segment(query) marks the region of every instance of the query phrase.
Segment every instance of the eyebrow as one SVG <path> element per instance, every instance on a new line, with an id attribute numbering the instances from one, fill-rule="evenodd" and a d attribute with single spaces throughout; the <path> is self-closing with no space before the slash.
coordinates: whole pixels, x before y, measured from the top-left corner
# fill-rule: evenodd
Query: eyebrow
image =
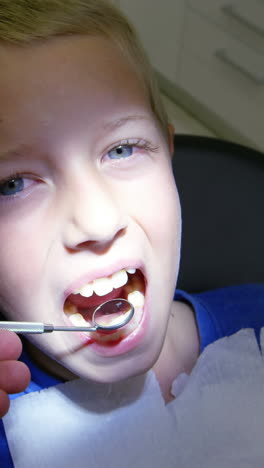
<path id="1" fill-rule="evenodd" d="M 0 153 L 0 162 L 10 158 L 13 157 L 19 158 L 22 159 L 25 157 L 25 153 L 28 155 L 29 152 L 33 150 L 26 144 L 22 144 L 13 149 L 10 149 L 4 152 Z"/>
<path id="2" fill-rule="evenodd" d="M 151 120 L 150 118 L 144 115 L 140 115 L 136 114 L 137 115 L 131 115 L 124 117 L 122 117 L 116 120 L 108 122 L 103 125 L 103 129 L 107 131 L 112 131 L 118 128 L 119 128 L 129 122 L 133 122 L 140 121 L 144 120 L 150 122 Z"/>
<path id="3" fill-rule="evenodd" d="M 150 118 L 144 115 L 134 114 L 136 115 L 131 115 L 120 118 L 116 120 L 104 123 L 102 127 L 104 131 L 112 132 L 116 129 L 121 127 L 130 122 L 144 121 L 151 122 Z M 8 150 L 4 152 L 0 153 L 0 162 L 13 157 L 21 159 L 25 158 L 25 153 L 28 158 L 28 155 L 32 150 L 28 144 L 22 143 L 17 147 L 13 149 Z M 0 122 L 1 124 L 1 119 Z"/>

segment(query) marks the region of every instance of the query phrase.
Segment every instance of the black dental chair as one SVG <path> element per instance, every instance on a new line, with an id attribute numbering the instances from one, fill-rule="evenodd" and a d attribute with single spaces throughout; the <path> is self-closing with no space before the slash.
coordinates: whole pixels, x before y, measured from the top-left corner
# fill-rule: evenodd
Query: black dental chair
<path id="1" fill-rule="evenodd" d="M 236 284 L 264 282 L 264 154 L 249 148 L 229 142 L 208 137 L 180 135 L 174 135 L 174 149 L 173 170 L 181 201 L 183 222 L 182 250 L 179 276 L 177 287 L 190 292 L 198 292 Z"/>

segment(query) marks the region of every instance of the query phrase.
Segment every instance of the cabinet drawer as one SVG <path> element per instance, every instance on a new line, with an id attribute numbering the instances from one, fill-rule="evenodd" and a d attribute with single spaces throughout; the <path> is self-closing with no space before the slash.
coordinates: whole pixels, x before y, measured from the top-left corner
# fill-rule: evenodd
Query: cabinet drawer
<path id="1" fill-rule="evenodd" d="M 226 33 L 220 28 L 210 23 L 191 11 L 187 11 L 184 33 L 184 48 L 205 62 L 210 63 L 210 67 L 217 66 L 220 59 L 226 62 L 230 71 L 235 73 L 234 77 L 238 80 L 244 80 L 244 86 L 248 85 L 249 90 L 253 86 L 257 84 L 264 85 L 264 55 L 257 52 Z M 261 87 L 258 89 L 261 91 Z"/>
<path id="2" fill-rule="evenodd" d="M 264 49 L 264 0 L 187 0 L 187 4 L 190 9 L 199 13 L 210 22 L 217 24 L 227 31 L 227 32 L 261 53 Z"/>
<path id="3" fill-rule="evenodd" d="M 264 75 L 262 83 L 262 67 L 259 63 L 263 58 L 250 49 L 240 49 L 246 47 L 229 36 L 219 28 L 211 26 L 208 22 L 195 13 L 189 11 L 186 16 L 186 23 L 184 43 L 180 62 L 179 83 L 183 89 L 215 115 L 224 121 L 233 129 L 253 144 L 259 147 L 264 147 L 263 125 L 264 117 Z M 245 70 L 241 70 L 237 64 L 231 64 L 224 58 L 219 56 L 220 52 L 226 51 L 234 61 L 237 60 L 236 50 L 241 52 L 240 63 L 241 67 L 245 66 Z M 252 64 L 243 64 L 243 51 L 247 59 L 247 53 L 252 53 Z M 254 64 L 256 68 L 253 72 Z"/>

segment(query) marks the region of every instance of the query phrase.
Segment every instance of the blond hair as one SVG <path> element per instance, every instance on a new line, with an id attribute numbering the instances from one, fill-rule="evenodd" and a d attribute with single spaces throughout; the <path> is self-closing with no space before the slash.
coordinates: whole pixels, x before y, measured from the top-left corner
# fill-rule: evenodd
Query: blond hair
<path id="1" fill-rule="evenodd" d="M 166 139 L 168 140 L 168 120 L 163 105 L 154 73 L 147 56 L 140 42 L 134 29 L 125 16 L 108 0 L 0 0 L 0 41 L 19 46 L 25 46 L 34 42 L 47 40 L 56 36 L 65 36 L 81 34 L 102 36 L 111 39 L 121 50 L 126 57 L 135 65 L 137 73 L 142 77 L 150 102 L 152 110 L 158 121 Z"/>

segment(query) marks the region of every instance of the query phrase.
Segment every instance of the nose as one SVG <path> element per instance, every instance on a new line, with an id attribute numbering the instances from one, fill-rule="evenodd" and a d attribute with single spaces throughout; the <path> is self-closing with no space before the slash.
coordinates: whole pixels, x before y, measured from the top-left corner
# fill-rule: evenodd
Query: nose
<path id="1" fill-rule="evenodd" d="M 82 177 L 72 188 L 67 206 L 67 218 L 64 233 L 64 244 L 68 249 L 75 250 L 80 250 L 88 248 L 105 249 L 120 235 L 125 232 L 127 226 L 126 217 L 121 207 L 121 203 L 112 187 L 98 177 Z"/>

